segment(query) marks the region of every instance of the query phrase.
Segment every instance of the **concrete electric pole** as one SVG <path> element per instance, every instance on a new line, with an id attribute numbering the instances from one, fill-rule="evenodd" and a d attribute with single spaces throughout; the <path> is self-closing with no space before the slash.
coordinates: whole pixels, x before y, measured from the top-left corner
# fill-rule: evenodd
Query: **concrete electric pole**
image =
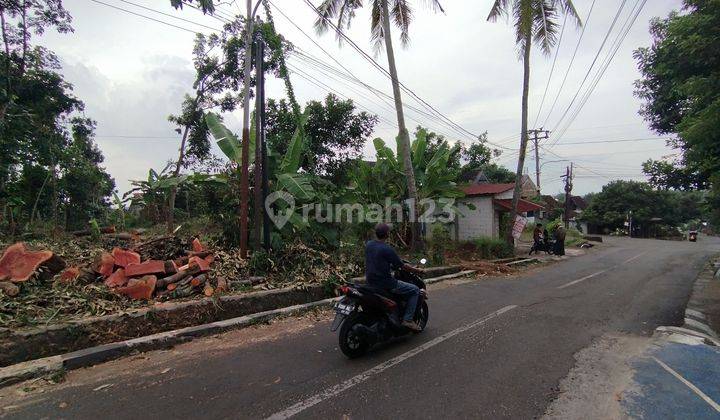
<path id="1" fill-rule="evenodd" d="M 534 146 L 535 157 L 536 175 L 536 186 L 538 197 L 541 193 L 540 178 L 540 172 L 539 151 L 539 140 L 548 139 L 549 135 L 549 131 L 541 128 L 537 129 L 528 130 L 528 134 L 532 135 L 532 139 Z"/>
<path id="2" fill-rule="evenodd" d="M 569 228 L 569 224 L 571 208 L 571 194 L 573 186 L 572 184 L 573 172 L 573 164 L 566 168 L 566 175 L 562 176 L 565 178 L 565 205 L 564 218 L 563 216 L 565 228 L 567 229 Z"/>

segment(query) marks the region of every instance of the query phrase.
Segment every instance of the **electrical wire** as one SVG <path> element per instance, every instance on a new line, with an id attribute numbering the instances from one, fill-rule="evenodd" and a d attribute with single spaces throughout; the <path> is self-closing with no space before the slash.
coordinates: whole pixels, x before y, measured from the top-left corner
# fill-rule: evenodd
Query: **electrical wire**
<path id="1" fill-rule="evenodd" d="M 96 3 L 102 5 L 140 17 L 181 30 L 192 33 L 197 34 L 202 33 L 197 31 L 184 27 L 167 22 L 148 16 L 135 12 L 113 5 L 104 2 L 99 0 L 90 0 Z"/>
<path id="2" fill-rule="evenodd" d="M 568 16 L 569 14 L 565 13 L 558 42 L 556 46 L 556 49 L 548 78 L 546 84 L 541 102 L 534 122 L 532 127 L 537 127 L 537 123 L 539 119 L 546 97 L 552 78 L 556 64 L 557 59 L 560 49 Z"/>
<path id="3" fill-rule="evenodd" d="M 117 0 L 119 1 L 136 7 L 156 13 L 175 19 L 196 25 L 215 31 L 220 31 L 219 29 L 209 26 L 187 19 L 167 13 L 148 7 L 132 2 L 128 0 Z"/>

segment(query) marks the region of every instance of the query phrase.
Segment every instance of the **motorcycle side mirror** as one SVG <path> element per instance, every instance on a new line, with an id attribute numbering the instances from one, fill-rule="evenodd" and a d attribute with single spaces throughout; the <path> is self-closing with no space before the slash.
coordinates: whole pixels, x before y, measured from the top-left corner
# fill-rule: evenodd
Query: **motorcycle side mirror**
<path id="1" fill-rule="evenodd" d="M 427 263 L 427 259 L 426 258 L 422 258 L 420 261 L 420 264 L 425 265 Z"/>

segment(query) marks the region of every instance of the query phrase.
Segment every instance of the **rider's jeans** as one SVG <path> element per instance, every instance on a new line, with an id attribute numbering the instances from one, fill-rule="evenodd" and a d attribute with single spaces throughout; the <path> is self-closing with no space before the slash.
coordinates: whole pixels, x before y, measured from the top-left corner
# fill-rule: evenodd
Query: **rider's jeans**
<path id="1" fill-rule="evenodd" d="M 414 315 L 419 297 L 420 289 L 416 286 L 412 284 L 398 280 L 396 288 L 392 290 L 392 293 L 401 297 L 406 301 L 406 308 L 403 320 L 406 321 L 413 321 Z"/>

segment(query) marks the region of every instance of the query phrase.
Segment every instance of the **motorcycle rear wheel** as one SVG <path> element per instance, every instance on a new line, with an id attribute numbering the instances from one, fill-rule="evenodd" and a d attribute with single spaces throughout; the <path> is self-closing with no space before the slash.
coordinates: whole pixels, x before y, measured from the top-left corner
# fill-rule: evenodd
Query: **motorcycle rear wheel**
<path id="1" fill-rule="evenodd" d="M 352 328 L 357 324 L 367 325 L 366 317 L 363 314 L 355 312 L 348 316 L 346 320 L 344 321 L 339 333 L 339 345 L 342 352 L 349 358 L 356 358 L 365 354 L 368 350 L 370 346 L 368 342 L 361 336 L 356 333 Z"/>

